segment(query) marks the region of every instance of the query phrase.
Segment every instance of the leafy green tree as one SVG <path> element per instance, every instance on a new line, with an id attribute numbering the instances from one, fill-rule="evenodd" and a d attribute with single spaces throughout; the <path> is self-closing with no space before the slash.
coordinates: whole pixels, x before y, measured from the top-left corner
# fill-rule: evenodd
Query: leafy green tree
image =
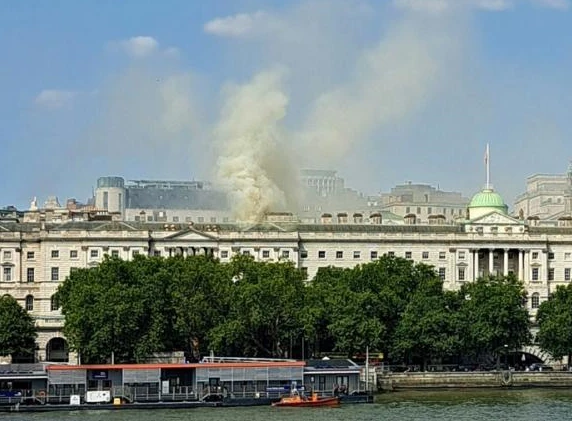
<path id="1" fill-rule="evenodd" d="M 170 304 L 174 311 L 174 329 L 182 348 L 195 359 L 199 359 L 201 355 L 208 354 L 210 347 L 208 336 L 212 330 L 226 321 L 231 304 L 231 289 L 233 285 L 229 265 L 222 265 L 216 260 L 206 256 L 193 256 L 185 259 L 180 258 L 167 260 L 168 267 L 164 283 L 171 283 Z M 229 339 L 235 333 L 229 331 Z"/>
<path id="2" fill-rule="evenodd" d="M 30 358 L 34 359 L 35 341 L 37 335 L 35 325 L 32 318 L 12 296 L 5 295 L 0 298 L 0 356 L 6 356 Z"/>
<path id="3" fill-rule="evenodd" d="M 568 364 L 570 365 L 572 358 L 572 285 L 558 286 L 556 290 L 550 299 L 541 303 L 536 316 L 539 329 L 536 338 L 540 348 L 551 353 L 553 357 L 559 359 L 564 356 L 568 356 Z"/>
<path id="4" fill-rule="evenodd" d="M 378 260 L 349 269 L 342 269 L 333 267 L 320 269 L 311 284 L 305 312 L 311 315 L 305 324 L 311 326 L 312 322 L 319 327 L 317 341 L 333 342 L 335 350 L 344 352 L 350 355 L 355 352 L 365 352 L 366 347 L 383 351 L 386 355 L 390 354 L 391 344 L 401 317 L 417 288 L 436 277 L 432 267 L 421 264 L 416 264 L 410 260 L 384 255 Z M 320 304 L 312 304 L 312 300 Z M 306 331 L 312 331 L 307 326 Z"/>
<path id="5" fill-rule="evenodd" d="M 164 280 L 164 272 L 159 271 L 162 260 L 158 258 L 137 257 L 134 261 L 125 261 L 115 258 L 107 258 L 97 267 L 75 271 L 59 287 L 56 297 L 62 308 L 65 317 L 64 332 L 70 343 L 70 347 L 79 351 L 83 362 L 97 362 L 108 361 L 113 356 L 116 361 L 136 361 L 152 352 L 165 350 L 165 337 L 170 331 L 168 327 L 172 320 L 165 320 L 160 316 L 161 309 L 169 309 L 165 294 L 152 287 Z"/>
<path id="6" fill-rule="evenodd" d="M 420 358 L 425 369 L 428 359 L 439 358 L 456 355 L 459 351 L 460 347 L 458 316 L 456 305 L 457 293 L 443 290 L 442 281 L 436 278 L 418 288 L 412 296 L 398 324 L 393 341 L 393 354 L 411 362 L 411 358 Z"/>
<path id="7" fill-rule="evenodd" d="M 234 258 L 230 265 L 233 284 L 230 294 L 230 309 L 227 320 L 212 330 L 210 336 L 214 350 L 221 352 L 249 356 L 284 357 L 288 354 L 291 338 L 302 330 L 301 313 L 304 301 L 304 274 L 290 262 L 255 262 L 251 256 L 239 256 Z"/>
<path id="8" fill-rule="evenodd" d="M 526 294 L 522 282 L 518 281 L 515 276 L 511 275 L 505 277 L 486 277 L 470 283 L 464 284 L 459 291 L 459 298 L 461 302 L 459 313 L 463 343 L 463 350 L 466 355 L 472 355 L 476 356 L 495 353 L 499 356 L 499 350 L 503 349 L 508 350 L 519 348 L 531 342 L 529 314 L 525 306 Z"/>

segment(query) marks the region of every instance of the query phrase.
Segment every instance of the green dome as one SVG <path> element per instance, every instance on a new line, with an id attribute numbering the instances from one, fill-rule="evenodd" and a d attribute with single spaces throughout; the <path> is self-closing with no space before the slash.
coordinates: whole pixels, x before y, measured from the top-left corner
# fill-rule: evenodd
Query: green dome
<path id="1" fill-rule="evenodd" d="M 471 208 L 488 208 L 500 210 L 507 213 L 507 206 L 504 202 L 503 198 L 499 194 L 495 192 L 491 189 L 483 189 L 482 191 L 474 195 L 468 207 Z"/>

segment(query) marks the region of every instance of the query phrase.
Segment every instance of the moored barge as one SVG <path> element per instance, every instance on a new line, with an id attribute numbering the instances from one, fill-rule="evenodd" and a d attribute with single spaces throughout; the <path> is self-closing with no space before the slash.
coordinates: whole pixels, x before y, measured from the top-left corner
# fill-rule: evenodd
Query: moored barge
<path id="1" fill-rule="evenodd" d="M 58 364 L 34 365 L 35 371 L 0 370 L 0 387 L 5 393 L 0 392 L 0 412 L 21 412 L 68 411 L 90 409 L 111 409 L 116 410 L 139 409 L 248 406 L 270 405 L 289 393 L 293 388 L 311 390 L 321 396 L 332 396 L 338 393 L 340 382 L 346 385 L 346 392 L 340 398 L 342 402 L 359 403 L 372 401 L 372 396 L 360 389 L 359 367 L 346 360 L 345 367 L 341 367 L 308 365 L 303 361 L 208 357 L 199 363 L 161 364 L 62 365 Z"/>

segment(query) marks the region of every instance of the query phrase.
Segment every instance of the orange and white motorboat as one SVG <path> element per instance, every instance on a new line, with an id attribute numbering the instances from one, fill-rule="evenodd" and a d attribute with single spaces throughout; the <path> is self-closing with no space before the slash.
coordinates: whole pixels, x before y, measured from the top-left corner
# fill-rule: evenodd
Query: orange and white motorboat
<path id="1" fill-rule="evenodd" d="M 313 392 L 309 398 L 300 394 L 297 390 L 294 390 L 290 396 L 286 397 L 282 397 L 280 401 L 272 403 L 272 406 L 281 407 L 313 407 L 334 406 L 338 406 L 340 403 L 340 397 L 319 397 L 317 393 Z"/>

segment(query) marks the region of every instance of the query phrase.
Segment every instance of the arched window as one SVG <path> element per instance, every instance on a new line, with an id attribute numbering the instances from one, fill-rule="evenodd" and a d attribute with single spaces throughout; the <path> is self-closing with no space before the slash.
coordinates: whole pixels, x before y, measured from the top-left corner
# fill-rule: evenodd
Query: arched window
<path id="1" fill-rule="evenodd" d="M 539 307 L 540 301 L 539 297 L 539 293 L 533 293 L 531 297 L 531 305 L 532 309 L 536 309 Z"/>
<path id="2" fill-rule="evenodd" d="M 57 311 L 59 308 L 59 304 L 57 299 L 55 295 L 52 295 L 50 300 L 51 306 L 51 311 Z"/>
<path id="3" fill-rule="evenodd" d="M 28 311 L 33 311 L 34 307 L 34 298 L 32 295 L 28 295 L 25 299 L 25 309 Z"/>

